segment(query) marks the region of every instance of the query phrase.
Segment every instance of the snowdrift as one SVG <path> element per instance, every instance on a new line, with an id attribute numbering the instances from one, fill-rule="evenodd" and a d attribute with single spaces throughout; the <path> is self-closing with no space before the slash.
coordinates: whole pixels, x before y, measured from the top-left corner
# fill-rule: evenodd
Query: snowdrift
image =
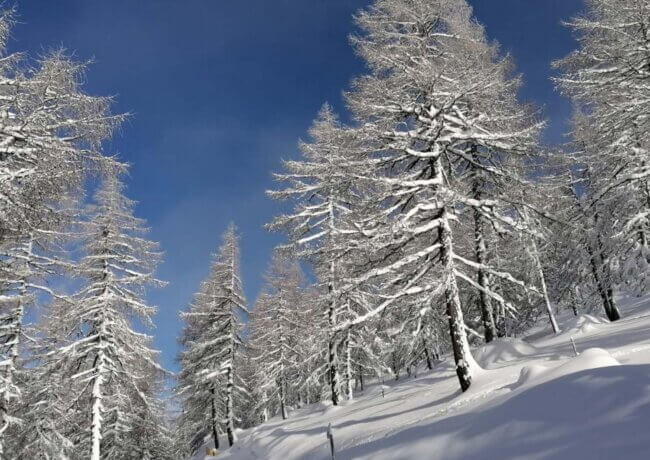
<path id="1" fill-rule="evenodd" d="M 519 381 L 513 387 L 529 386 L 537 384 L 569 374 L 578 372 L 584 370 L 612 366 L 617 366 L 621 364 L 607 351 L 599 348 L 592 348 L 585 351 L 578 356 L 559 366 L 550 368 L 540 364 L 536 364 L 525 366 L 521 369 Z"/>
<path id="2" fill-rule="evenodd" d="M 537 351 L 535 347 L 528 343 L 520 339 L 510 338 L 503 338 L 494 341 L 479 348 L 474 351 L 474 357 L 476 362 L 484 369 L 489 369 L 500 363 L 509 362 L 525 358 L 533 354 Z"/>

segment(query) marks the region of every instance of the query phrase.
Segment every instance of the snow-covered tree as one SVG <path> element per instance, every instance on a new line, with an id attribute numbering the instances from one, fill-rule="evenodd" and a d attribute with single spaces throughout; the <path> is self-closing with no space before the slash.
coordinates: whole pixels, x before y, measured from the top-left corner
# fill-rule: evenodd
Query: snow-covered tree
<path id="1" fill-rule="evenodd" d="M 223 236 L 223 243 L 214 257 L 208 278 L 203 282 L 188 311 L 181 314 L 186 324 L 180 342 L 183 348 L 179 358 L 182 369 L 178 378 L 177 393 L 180 397 L 183 410 L 179 423 L 185 427 L 192 425 L 192 429 L 182 428 L 186 431 L 197 433 L 193 448 L 199 448 L 205 435 L 210 435 L 218 448 L 222 419 L 230 446 L 235 442 L 235 427 L 234 400 L 237 392 L 245 390 L 235 367 L 237 355 L 242 344 L 240 334 L 243 317 L 247 312 L 240 274 L 239 238 L 234 224 L 230 224 Z"/>
<path id="2" fill-rule="evenodd" d="M 348 98 L 350 106 L 367 139 L 373 140 L 368 149 L 367 164 L 361 173 L 387 185 L 388 194 L 376 197 L 377 207 L 375 222 L 383 222 L 374 231 L 375 253 L 380 255 L 379 260 L 360 280 L 385 275 L 388 281 L 382 284 L 383 299 L 366 314 L 340 325 L 340 329 L 354 326 L 379 313 L 405 296 L 427 293 L 426 306 L 443 297 L 449 324 L 451 341 L 461 389 L 469 389 L 475 364 L 469 348 L 460 298 L 459 282 L 499 302 L 503 298 L 487 285 L 476 280 L 477 271 L 525 288 L 524 284 L 489 261 L 475 261 L 473 255 L 462 255 L 455 245 L 459 234 L 468 233 L 463 227 L 468 213 L 478 213 L 482 221 L 503 231 L 520 232 L 525 230 L 523 224 L 513 219 L 511 197 L 501 191 L 525 183 L 516 166 L 536 150 L 537 135 L 541 127 L 527 107 L 517 103 L 516 94 L 520 81 L 511 75 L 511 61 L 500 56 L 497 47 L 488 43 L 481 26 L 477 24 L 467 3 L 459 0 L 425 1 L 377 0 L 355 18 L 363 34 L 353 39 L 355 45 L 373 73 L 357 80 Z M 489 188 L 490 194 L 476 194 L 476 169 L 481 171 L 481 188 Z"/>
<path id="3" fill-rule="evenodd" d="M 262 399 L 257 403 L 262 414 L 275 415 L 276 407 L 284 420 L 288 417 L 288 406 L 296 403 L 305 385 L 312 377 L 303 370 L 313 362 L 321 364 L 319 358 L 323 355 L 322 350 L 317 349 L 315 355 L 310 355 L 310 344 L 318 342 L 319 332 L 304 299 L 304 277 L 298 261 L 280 251 L 276 251 L 270 266 L 265 276 L 266 283 L 251 315 L 250 334 L 248 345 L 255 371 L 259 395 Z"/>
<path id="4" fill-rule="evenodd" d="M 356 174 L 357 164 L 352 154 L 358 149 L 359 143 L 353 132 L 341 125 L 329 105 L 325 104 L 320 111 L 309 132 L 312 142 L 301 142 L 302 159 L 283 162 L 286 172 L 275 174 L 276 179 L 287 185 L 285 189 L 267 192 L 272 198 L 282 200 L 291 199 L 295 201 L 294 212 L 277 217 L 268 227 L 272 229 L 287 229 L 290 236 L 292 246 L 298 255 L 313 263 L 326 290 L 326 307 L 329 331 L 328 345 L 328 375 L 333 405 L 339 404 L 341 385 L 339 347 L 350 342 L 336 333 L 335 329 L 347 304 L 342 287 L 347 275 L 343 267 L 343 258 L 356 248 L 359 233 L 350 218 L 363 198 L 359 191 L 362 180 Z"/>
<path id="5" fill-rule="evenodd" d="M 61 379 L 49 391 L 63 390 L 68 413 L 63 422 L 67 423 L 65 433 L 73 444 L 73 456 L 89 458 L 93 460 L 123 458 L 137 450 L 139 439 L 133 434 L 143 425 L 140 409 L 147 408 L 149 415 L 154 414 L 158 396 L 147 390 L 153 374 L 164 372 L 158 363 L 157 352 L 151 348 L 151 337 L 136 330 L 139 324 L 150 327 L 155 309 L 143 299 L 145 286 L 161 286 L 161 282 L 155 279 L 153 272 L 160 258 L 157 244 L 142 237 L 146 230 L 142 220 L 133 216 L 134 203 L 123 195 L 124 186 L 120 180 L 118 170 L 104 178 L 95 195 L 95 205 L 90 209 L 88 219 L 81 223 L 84 254 L 75 270 L 83 280 L 83 285 L 57 309 L 55 318 L 60 336 L 54 337 L 57 347 L 42 358 L 39 363 Z"/>
<path id="6" fill-rule="evenodd" d="M 587 0 L 585 13 L 569 21 L 568 25 L 577 35 L 580 47 L 564 59 L 554 64 L 563 70 L 563 75 L 555 80 L 562 92 L 572 98 L 578 109 L 573 132 L 576 159 L 582 170 L 579 193 L 583 215 L 595 230 L 589 241 L 593 262 L 605 295 L 606 309 L 611 320 L 615 320 L 619 315 L 613 296 L 606 293 L 613 289 L 607 284 L 625 282 L 628 287 L 644 290 L 650 281 L 648 235 L 650 228 L 650 166 L 649 162 L 650 142 L 650 52 L 647 45 L 650 25 L 650 0 Z"/>
<path id="7" fill-rule="evenodd" d="M 100 141 L 108 136 L 122 117 L 109 115 L 110 99 L 88 96 L 80 89 L 85 66 L 72 61 L 60 50 L 39 60 L 34 70 L 29 70 L 19 54 L 3 55 L 0 61 L 0 195 L 0 270 L 2 281 L 0 296 L 0 390 L 0 455 L 3 451 L 4 435 L 10 424 L 18 420 L 10 413 L 12 404 L 20 399 L 20 389 L 15 385 L 14 376 L 21 349 L 25 308 L 31 304 L 35 290 L 44 291 L 44 277 L 54 272 L 56 262 L 44 249 L 43 241 L 61 230 L 70 217 L 63 203 L 71 195 L 79 195 L 85 174 L 90 169 L 99 169 L 115 162 L 101 156 L 98 150 Z M 0 47 L 3 51 L 13 22 L 14 10 L 5 10 L 0 17 Z"/>

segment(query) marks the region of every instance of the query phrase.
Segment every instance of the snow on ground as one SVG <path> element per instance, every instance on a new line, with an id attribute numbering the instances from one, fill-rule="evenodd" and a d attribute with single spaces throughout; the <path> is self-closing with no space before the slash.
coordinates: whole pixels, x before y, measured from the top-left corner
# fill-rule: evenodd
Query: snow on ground
<path id="1" fill-rule="evenodd" d="M 274 419 L 263 425 L 241 433 L 237 444 L 217 457 L 221 460 L 255 460 L 330 459 L 326 436 L 327 424 L 332 423 L 338 459 L 398 460 L 405 459 L 558 459 L 585 460 L 618 458 L 623 459 L 647 459 L 650 446 L 647 430 L 650 425 L 650 299 L 621 298 L 624 319 L 611 324 L 597 316 L 562 317 L 563 333 L 554 336 L 543 326 L 534 331 L 524 340 L 508 339 L 474 350 L 477 361 L 485 369 L 478 372 L 469 391 L 461 394 L 451 363 L 447 360 L 428 373 L 390 383 L 383 399 L 379 385 L 369 387 L 352 402 L 336 407 L 323 403 L 291 412 L 289 420 Z M 573 338 L 580 355 L 576 357 L 570 339 Z"/>

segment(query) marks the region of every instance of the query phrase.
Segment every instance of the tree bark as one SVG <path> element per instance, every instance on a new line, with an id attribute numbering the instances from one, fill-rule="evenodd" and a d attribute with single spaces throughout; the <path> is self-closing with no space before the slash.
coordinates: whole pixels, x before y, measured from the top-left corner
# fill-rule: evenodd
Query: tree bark
<path id="1" fill-rule="evenodd" d="M 422 340 L 424 352 L 426 357 L 427 367 L 429 370 L 433 370 L 433 363 L 431 357 L 426 341 L 423 336 Z"/>
<path id="2" fill-rule="evenodd" d="M 445 297 L 453 353 L 456 366 L 456 372 L 462 392 L 469 390 L 472 380 L 472 366 L 473 360 L 466 334 L 455 271 L 455 264 L 453 260 L 453 244 L 452 233 L 446 208 L 442 208 L 441 213 L 440 237 L 441 249 L 440 254 L 444 272 L 446 278 Z"/>
<path id="3" fill-rule="evenodd" d="M 233 397 L 234 381 L 234 372 L 231 362 L 231 366 L 227 372 L 226 399 L 226 428 L 229 445 L 231 448 L 236 439 L 236 436 L 234 430 Z"/>
<path id="4" fill-rule="evenodd" d="M 328 285 L 329 300 L 328 317 L 328 322 L 330 329 L 330 333 L 328 345 L 328 362 L 331 393 L 331 397 L 333 405 L 338 405 L 340 401 L 340 381 L 338 369 L 338 363 L 336 333 L 333 331 L 337 321 L 336 314 L 336 308 L 335 295 L 333 283 L 335 272 L 334 262 L 330 262 L 330 281 Z"/>
<path id="5" fill-rule="evenodd" d="M 288 415 L 286 407 L 286 392 L 284 380 L 282 377 L 279 386 L 279 395 L 281 410 L 281 415 L 284 421 L 288 418 Z"/>
<path id="6" fill-rule="evenodd" d="M 353 400 L 353 395 L 352 380 L 353 380 L 351 352 L 351 333 L 349 327 L 346 332 L 346 338 L 345 342 L 346 352 L 346 381 L 347 399 L 351 401 Z"/>
<path id="7" fill-rule="evenodd" d="M 491 291 L 490 280 L 489 274 L 483 269 L 479 267 L 477 275 L 477 282 L 482 289 L 479 293 L 479 303 L 484 331 L 484 338 L 486 343 L 493 341 L 497 334 L 491 298 L 487 292 Z M 475 235 L 475 250 L 477 263 L 483 265 L 487 265 L 487 247 L 485 237 L 485 228 L 483 215 L 475 208 L 473 214 L 474 219 Z M 478 172 L 475 167 L 472 188 L 473 198 L 479 202 L 482 197 L 482 189 L 483 185 Z M 478 162 L 478 156 L 474 153 L 473 158 Z"/>
<path id="8" fill-rule="evenodd" d="M 212 398 L 211 399 L 211 412 L 212 418 L 211 423 L 213 440 L 215 445 L 215 449 L 219 449 L 218 425 L 218 417 L 215 398 L 216 398 L 214 387 L 213 386 L 210 390 Z"/>

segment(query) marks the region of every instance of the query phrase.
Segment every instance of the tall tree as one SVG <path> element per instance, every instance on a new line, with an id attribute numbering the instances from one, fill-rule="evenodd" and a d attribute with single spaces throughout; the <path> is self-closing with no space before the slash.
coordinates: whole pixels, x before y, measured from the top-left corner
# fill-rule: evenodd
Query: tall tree
<path id="1" fill-rule="evenodd" d="M 214 257 L 208 278 L 203 282 L 190 307 L 189 311 L 181 314 L 186 324 L 181 339 L 182 351 L 179 358 L 182 369 L 179 378 L 177 390 L 183 409 L 180 424 L 192 425 L 194 432 L 202 435 L 194 444 L 195 449 L 199 447 L 203 436 L 211 434 L 215 445 L 219 447 L 219 433 L 222 418 L 230 446 L 236 441 L 234 405 L 235 393 L 244 390 L 235 367 L 236 357 L 242 344 L 240 334 L 242 318 L 247 312 L 240 274 L 239 238 L 234 224 L 230 224 L 223 236 L 223 243 Z"/>
<path id="2" fill-rule="evenodd" d="M 488 43 L 481 26 L 477 24 L 467 3 L 459 0 L 425 1 L 377 0 L 355 18 L 363 34 L 353 39 L 358 51 L 371 69 L 371 74 L 357 80 L 348 98 L 350 107 L 371 143 L 363 173 L 387 185 L 388 194 L 376 197 L 378 206 L 375 222 L 386 222 L 375 231 L 376 253 L 388 255 L 362 278 L 391 274 L 383 289 L 387 297 L 368 313 L 344 324 L 340 328 L 354 326 L 377 314 L 407 295 L 428 293 L 426 305 L 435 304 L 439 296 L 444 299 L 456 369 L 462 391 L 469 389 L 475 364 L 469 349 L 459 292 L 459 281 L 499 302 L 504 299 L 486 284 L 477 282 L 475 272 L 481 272 L 525 288 L 525 284 L 486 261 L 474 261 L 470 255 L 462 256 L 456 246 L 457 235 L 468 231 L 464 229 L 467 213 L 478 213 L 482 220 L 505 231 L 524 232 L 524 226 L 511 218 L 512 208 L 511 197 L 503 192 L 510 186 L 520 186 L 525 182 L 515 166 L 535 151 L 538 133 L 542 125 L 534 119 L 528 107 L 517 103 L 516 94 L 521 80 L 512 76 L 510 59 L 500 57 L 497 47 Z M 477 196 L 472 190 L 478 168 L 482 180 L 490 183 L 490 194 Z"/>
<path id="3" fill-rule="evenodd" d="M 262 396 L 260 409 L 274 415 L 276 407 L 284 420 L 288 417 L 288 405 L 297 403 L 302 385 L 311 377 L 300 372 L 302 368 L 323 355 L 319 349 L 315 356 L 309 355 L 307 344 L 318 341 L 318 331 L 308 313 L 304 300 L 304 277 L 298 261 L 280 251 L 275 251 L 270 266 L 265 276 L 266 283 L 251 315 L 251 321 L 249 345 Z"/>
<path id="4" fill-rule="evenodd" d="M 99 145 L 123 117 L 109 115 L 110 99 L 89 96 L 83 93 L 81 86 L 85 65 L 73 62 L 59 50 L 39 60 L 35 69 L 30 71 L 17 53 L 0 58 L 0 144 L 2 148 L 0 160 L 0 271 L 2 278 L 2 291 L 0 295 L 0 376 L 0 455 L 3 449 L 4 434 L 10 425 L 18 420 L 11 414 L 11 405 L 20 399 L 20 389 L 15 386 L 14 375 L 22 341 L 24 315 L 35 290 L 45 291 L 43 279 L 55 270 L 55 261 L 43 249 L 43 240 L 62 230 L 70 218 L 64 204 L 68 197 L 80 194 L 86 172 L 114 164 L 113 160 L 100 156 Z M 0 17 L 0 48 L 4 48 L 13 20 L 13 10 L 6 10 Z"/>
<path id="5" fill-rule="evenodd" d="M 627 286 L 644 290 L 649 285 L 648 266 L 650 259 L 648 240 L 650 228 L 650 166 L 648 159 L 650 152 L 650 97 L 650 51 L 647 46 L 650 26 L 650 0 L 586 0 L 586 12 L 569 21 L 568 25 L 576 34 L 579 44 L 578 49 L 555 65 L 563 70 L 563 75 L 555 80 L 558 87 L 574 101 L 578 109 L 573 134 L 577 161 L 581 167 L 582 186 L 579 191 L 583 216 L 594 230 L 588 239 L 594 271 L 603 294 L 604 307 L 610 320 L 617 320 L 620 314 L 614 300 L 612 283 L 621 282 L 627 277 Z"/>
<path id="6" fill-rule="evenodd" d="M 68 437 L 74 444 L 74 455 L 98 460 L 108 458 L 120 458 L 136 449 L 138 441 L 133 435 L 141 422 L 139 409 L 143 407 L 152 408 L 157 406 L 156 395 L 144 389 L 149 384 L 152 374 L 164 372 L 158 363 L 157 352 L 151 348 L 151 337 L 137 331 L 135 322 L 150 327 L 155 309 L 143 299 L 145 286 L 159 286 L 163 284 L 154 277 L 153 272 L 161 256 L 157 244 L 142 237 L 145 232 L 144 221 L 133 216 L 134 203 L 123 195 L 124 186 L 120 180 L 118 170 L 104 178 L 95 195 L 96 204 L 91 208 L 89 218 L 81 224 L 84 243 L 84 255 L 76 269 L 85 282 L 57 314 L 63 336 L 55 337 L 59 346 L 43 359 L 43 365 L 53 370 L 63 380 L 57 385 L 66 391 L 71 384 L 74 390 L 65 392 L 72 399 L 64 402 L 72 413 Z"/>
<path id="7" fill-rule="evenodd" d="M 268 226 L 272 229 L 285 229 L 289 231 L 292 246 L 298 255 L 314 263 L 326 290 L 326 306 L 329 330 L 328 347 L 328 374 L 330 385 L 331 399 L 334 405 L 339 404 L 341 384 L 339 350 L 342 343 L 348 343 L 336 331 L 340 316 L 345 311 L 347 303 L 342 287 L 347 276 L 343 269 L 342 258 L 356 247 L 358 232 L 349 218 L 355 211 L 353 203 L 358 205 L 363 196 L 359 192 L 361 181 L 355 174 L 356 163 L 353 155 L 358 147 L 358 141 L 352 131 L 342 126 L 329 105 L 325 103 L 309 131 L 312 142 L 301 142 L 302 159 L 283 162 L 286 172 L 275 174 L 277 180 L 287 184 L 285 189 L 267 192 L 272 198 L 282 200 L 293 199 L 295 203 L 294 211 L 278 217 Z"/>

